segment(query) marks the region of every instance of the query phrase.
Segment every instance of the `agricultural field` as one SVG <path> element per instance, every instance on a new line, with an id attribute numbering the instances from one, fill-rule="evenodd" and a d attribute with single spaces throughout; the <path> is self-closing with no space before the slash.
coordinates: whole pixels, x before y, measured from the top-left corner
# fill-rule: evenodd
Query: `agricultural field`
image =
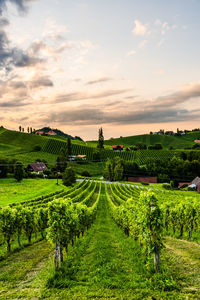
<path id="1" fill-rule="evenodd" d="M 1 233 L 0 238 L 0 299 L 109 299 L 199 299 L 200 289 L 200 262 L 199 258 L 200 244 L 200 225 L 199 220 L 200 210 L 199 199 L 195 193 L 185 196 L 184 192 L 164 191 L 157 185 L 149 187 L 136 184 L 122 183 L 113 183 L 95 180 L 80 180 L 72 187 L 65 189 L 55 190 L 55 181 L 45 181 L 49 187 L 46 191 L 39 188 L 43 180 L 39 181 L 35 180 L 29 183 L 34 190 L 39 190 L 40 194 L 35 194 L 25 199 L 20 191 L 13 182 L 8 180 L 7 185 L 10 189 L 10 194 L 15 189 L 18 194 L 16 203 L 12 201 L 12 197 L 5 198 L 3 205 L 11 204 L 10 208 L 3 206 L 0 210 L 1 217 L 7 215 L 7 226 L 11 216 L 17 215 L 26 216 L 21 228 L 19 222 L 9 232 L 3 227 L 4 221 L 0 222 Z M 63 248 L 63 263 L 60 254 L 54 259 L 54 246 Z M 155 246 L 159 248 L 160 264 L 154 264 Z M 9 241 L 11 250 L 8 252 L 8 234 L 12 237 Z M 19 227 L 20 231 L 21 247 L 18 244 Z M 32 215 L 27 228 L 26 219 Z M 59 236 L 56 228 L 59 224 Z M 150 202 L 151 210 L 147 209 Z M 154 246 L 149 247 L 153 240 Z M 144 224 L 143 219 L 149 221 Z M 19 220 L 15 216 L 13 220 Z M 31 242 L 28 241 L 31 236 Z"/>

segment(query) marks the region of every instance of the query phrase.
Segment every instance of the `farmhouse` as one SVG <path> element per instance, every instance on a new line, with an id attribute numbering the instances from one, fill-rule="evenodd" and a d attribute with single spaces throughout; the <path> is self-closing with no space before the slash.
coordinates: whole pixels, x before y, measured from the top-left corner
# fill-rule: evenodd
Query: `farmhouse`
<path id="1" fill-rule="evenodd" d="M 51 130 L 47 132 L 46 135 L 53 136 L 57 135 L 55 131 Z"/>
<path id="2" fill-rule="evenodd" d="M 36 131 L 35 134 L 38 135 L 43 135 L 44 133 L 44 131 Z"/>
<path id="3" fill-rule="evenodd" d="M 40 172 L 44 172 L 43 171 L 48 169 L 46 165 L 44 164 L 46 163 L 41 162 L 37 162 L 35 163 L 29 164 L 28 167 L 28 171 L 33 172 L 35 172 L 39 174 Z"/>
<path id="4" fill-rule="evenodd" d="M 123 151 L 124 145 L 113 145 L 112 147 L 113 151 Z"/>
<path id="5" fill-rule="evenodd" d="M 200 143 L 200 140 L 194 140 L 195 143 Z"/>
<path id="6" fill-rule="evenodd" d="M 188 186 L 188 187 L 197 189 L 198 193 L 200 193 L 200 177 L 196 177 L 192 182 L 180 182 L 179 185 L 180 189 L 183 185 L 187 184 Z"/>

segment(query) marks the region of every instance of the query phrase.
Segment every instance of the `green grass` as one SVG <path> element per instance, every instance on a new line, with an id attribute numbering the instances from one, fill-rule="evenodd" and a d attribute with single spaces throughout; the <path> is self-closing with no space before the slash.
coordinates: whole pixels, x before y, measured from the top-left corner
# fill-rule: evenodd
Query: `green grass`
<path id="1" fill-rule="evenodd" d="M 54 167 L 55 167 L 57 157 L 59 156 L 55 154 L 52 154 L 40 151 L 38 152 L 31 152 L 20 154 L 18 154 L 12 155 L 12 158 L 15 158 L 24 164 L 25 164 L 25 168 L 28 164 L 35 162 L 37 158 L 38 159 L 47 161 L 48 163 L 49 168 Z"/>
<path id="2" fill-rule="evenodd" d="M 80 174 L 84 171 L 87 170 L 91 176 L 96 177 L 102 177 L 104 173 L 105 165 L 107 163 L 103 162 L 96 162 L 94 163 L 90 162 L 81 164 L 74 162 L 72 162 L 68 164 L 73 167 L 76 171 L 76 172 Z"/>
<path id="3" fill-rule="evenodd" d="M 12 203 L 16 203 L 33 199 L 39 196 L 46 195 L 63 189 L 64 188 L 68 189 L 62 185 L 60 179 L 60 185 L 56 185 L 56 179 L 23 179 L 22 182 L 16 182 L 16 180 L 12 178 L 7 178 L 9 179 L 0 179 L 0 206 L 4 206 Z"/>

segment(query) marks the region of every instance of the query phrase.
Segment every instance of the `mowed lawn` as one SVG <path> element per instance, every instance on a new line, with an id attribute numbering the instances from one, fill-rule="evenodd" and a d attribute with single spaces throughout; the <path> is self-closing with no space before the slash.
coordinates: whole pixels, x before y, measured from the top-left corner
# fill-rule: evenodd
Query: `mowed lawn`
<path id="1" fill-rule="evenodd" d="M 13 178 L 9 178 L 7 179 L 0 179 L 0 206 L 4 206 L 9 204 L 11 203 L 24 201 L 33 199 L 40 196 L 44 195 L 44 196 L 57 191 L 61 190 L 66 187 L 62 185 L 62 180 L 58 180 L 60 181 L 59 185 L 56 184 L 56 179 L 23 179 L 22 182 L 18 182 Z"/>

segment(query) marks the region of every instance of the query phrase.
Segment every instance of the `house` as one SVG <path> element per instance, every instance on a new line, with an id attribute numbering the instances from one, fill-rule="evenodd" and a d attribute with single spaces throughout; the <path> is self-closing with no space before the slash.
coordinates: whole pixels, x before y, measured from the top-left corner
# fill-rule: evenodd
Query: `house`
<path id="1" fill-rule="evenodd" d="M 77 155 L 76 157 L 83 159 L 81 160 L 86 160 L 86 155 Z"/>
<path id="2" fill-rule="evenodd" d="M 34 172 L 35 172 L 39 174 L 40 172 L 44 172 L 43 171 L 48 169 L 46 165 L 44 164 L 46 163 L 41 162 L 37 162 L 35 163 L 29 164 L 27 169 L 29 170 L 27 171 Z"/>
<path id="3" fill-rule="evenodd" d="M 57 135 L 55 131 L 51 130 L 47 132 L 46 135 L 53 136 Z"/>
<path id="4" fill-rule="evenodd" d="M 44 131 L 36 131 L 35 134 L 38 135 L 43 135 L 44 133 Z"/>
<path id="5" fill-rule="evenodd" d="M 165 135 L 172 135 L 170 136 L 174 135 L 174 132 L 172 131 L 167 131 L 166 130 Z"/>
<path id="6" fill-rule="evenodd" d="M 113 145 L 112 147 L 113 151 L 123 151 L 124 145 Z"/>
<path id="7" fill-rule="evenodd" d="M 200 143 L 200 140 L 194 140 L 195 143 Z"/>

